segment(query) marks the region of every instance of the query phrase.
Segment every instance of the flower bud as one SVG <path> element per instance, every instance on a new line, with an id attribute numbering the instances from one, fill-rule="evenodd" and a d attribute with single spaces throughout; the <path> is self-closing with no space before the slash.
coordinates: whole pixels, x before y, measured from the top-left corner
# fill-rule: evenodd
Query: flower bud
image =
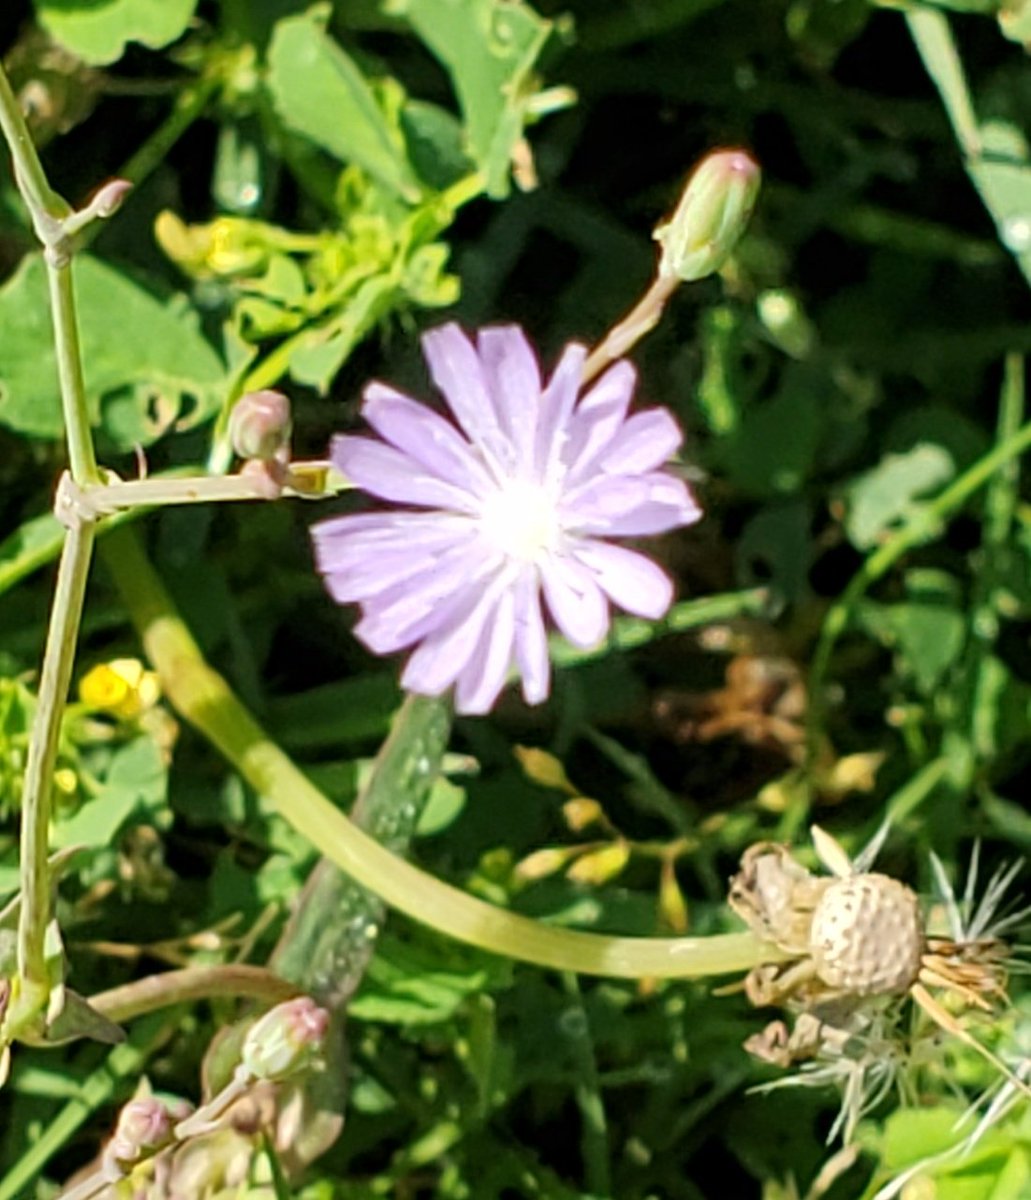
<path id="1" fill-rule="evenodd" d="M 101 218 L 109 218 L 117 212 L 126 196 L 133 186 L 128 180 L 116 178 L 103 185 L 94 195 L 89 205 L 90 212 Z"/>
<path id="2" fill-rule="evenodd" d="M 670 219 L 655 230 L 654 236 L 663 248 L 659 269 L 660 276 L 677 278 L 686 282 L 699 280 L 719 270 L 730 255 L 746 226 L 757 198 L 761 176 L 759 167 L 752 157 L 742 150 L 721 150 L 709 154 L 692 172 L 676 210 Z"/>
<path id="3" fill-rule="evenodd" d="M 309 997 L 301 996 L 274 1006 L 248 1030 L 241 1053 L 242 1066 L 255 1078 L 274 1081 L 281 1080 L 302 1070 L 310 1064 L 321 1048 L 330 1020 L 330 1014 Z"/>
<path id="4" fill-rule="evenodd" d="M 566 774 L 564 766 L 558 758 L 546 751 L 535 747 L 515 746 L 514 753 L 527 777 L 533 782 L 543 787 L 566 791 L 574 791 Z"/>
<path id="5" fill-rule="evenodd" d="M 622 840 L 583 855 L 566 872 L 567 878 L 574 882 L 586 885 L 601 886 L 615 879 L 625 869 L 630 857 L 630 846 Z"/>
<path id="6" fill-rule="evenodd" d="M 167 1107 L 154 1097 L 145 1097 L 128 1102 L 120 1112 L 113 1138 L 104 1151 L 104 1160 L 120 1168 L 129 1167 L 152 1155 L 171 1143 L 173 1139 L 173 1119 Z"/>
<path id="7" fill-rule="evenodd" d="M 235 404 L 229 417 L 229 436 L 234 451 L 240 458 L 264 461 L 281 460 L 289 444 L 291 429 L 290 401 L 281 393 L 269 389 L 243 395 Z"/>
<path id="8" fill-rule="evenodd" d="M 591 798 L 579 796 L 564 803 L 562 807 L 562 814 L 568 828 L 572 831 L 578 833 L 583 831 L 593 825 L 604 823 L 604 810 L 599 802 Z"/>
<path id="9" fill-rule="evenodd" d="M 518 880 L 525 882 L 531 882 L 546 878 L 561 870 L 579 851 L 580 847 L 547 847 L 530 853 L 515 866 L 515 875 Z"/>

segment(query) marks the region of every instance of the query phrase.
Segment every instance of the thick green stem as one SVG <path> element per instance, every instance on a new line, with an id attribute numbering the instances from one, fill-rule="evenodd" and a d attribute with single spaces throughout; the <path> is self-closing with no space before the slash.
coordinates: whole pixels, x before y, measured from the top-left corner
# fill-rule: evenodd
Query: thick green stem
<path id="1" fill-rule="evenodd" d="M 88 522 L 70 528 L 62 550 L 41 675 L 36 718 L 29 747 L 22 800 L 20 865 L 22 902 L 18 936 L 19 969 L 24 982 L 46 987 L 47 977 L 44 954 L 44 938 L 51 911 L 49 874 L 47 865 L 52 783 L 63 712 L 70 680 L 95 534 L 95 524 Z"/>
<path id="2" fill-rule="evenodd" d="M 101 548 L 168 696 L 176 709 L 219 749 L 261 795 L 276 806 L 282 817 L 352 878 L 394 908 L 444 934 L 493 953 L 544 966 L 590 974 L 624 977 L 701 977 L 747 970 L 761 961 L 775 961 L 783 956 L 748 933 L 677 939 L 609 937 L 557 928 L 496 908 L 438 880 L 392 854 L 349 821 L 269 738 L 220 676 L 208 666 L 130 530 L 121 529 L 107 538 Z"/>

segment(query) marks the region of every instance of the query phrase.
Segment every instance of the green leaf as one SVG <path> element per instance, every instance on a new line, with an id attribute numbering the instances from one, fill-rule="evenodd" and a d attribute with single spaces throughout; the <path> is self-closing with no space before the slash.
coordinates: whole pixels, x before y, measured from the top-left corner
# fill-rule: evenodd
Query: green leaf
<path id="1" fill-rule="evenodd" d="M 405 155 L 404 142 L 399 128 L 390 124 L 368 80 L 341 47 L 325 31 L 331 6 L 322 4 L 303 14 L 278 21 L 269 49 L 267 83 L 276 110 L 286 125 L 344 162 L 356 163 L 389 189 L 411 201 L 419 196 L 419 183 Z"/>
<path id="2" fill-rule="evenodd" d="M 127 42 L 136 41 L 152 49 L 160 49 L 180 37 L 185 31 L 197 6 L 197 0 L 36 0 L 37 15 L 42 25 L 54 39 L 87 63 L 98 65 L 113 63 L 123 56 Z"/>
<path id="3" fill-rule="evenodd" d="M 167 784 L 167 767 L 157 746 L 151 738 L 144 735 L 136 738 L 119 749 L 113 757 L 103 788 L 68 819 L 57 823 L 53 831 L 52 844 L 58 847 L 81 845 L 109 845 L 121 829 L 137 811 L 143 810 L 153 815 L 165 803 Z"/>
<path id="4" fill-rule="evenodd" d="M 957 659 L 966 641 L 966 619 L 960 607 L 960 598 L 954 580 L 943 573 L 931 571 L 911 571 L 906 580 L 908 599 L 894 604 L 882 604 L 871 601 L 864 602 L 859 609 L 860 619 L 871 633 L 885 644 L 899 650 L 920 691 L 926 695 L 932 693 L 948 669 Z"/>
<path id="5" fill-rule="evenodd" d="M 120 449 L 149 444 L 173 427 L 179 430 L 201 422 L 218 411 L 225 373 L 221 359 L 200 333 L 196 315 L 176 301 L 164 302 L 102 261 L 83 254 L 73 262 L 86 388 L 91 422 L 102 427 Z M 41 255 L 27 256 L 13 277 L 0 290 L 0 422 L 29 437 L 59 438 L 63 430 L 45 270 Z"/>
<path id="6" fill-rule="evenodd" d="M 436 948 L 407 944 L 389 935 L 381 938 L 361 986 L 348 1008 L 350 1016 L 365 1020 L 391 1024 L 420 1025 L 439 1023 L 452 1017 L 467 997 L 483 990 L 490 983 L 492 963 L 486 957 L 470 951 L 449 947 L 446 955 Z"/>
<path id="7" fill-rule="evenodd" d="M 845 527 L 851 541 L 858 549 L 867 549 L 877 544 L 882 534 L 899 521 L 911 515 L 917 506 L 917 497 L 938 489 L 954 476 L 954 463 L 947 451 L 939 445 L 920 443 L 904 454 L 887 454 L 877 466 L 854 480 L 847 490 L 849 509 Z"/>
<path id="8" fill-rule="evenodd" d="M 51 513 L 45 513 L 24 523 L 0 543 L 0 595 L 23 578 L 58 555 L 65 535 L 64 528 Z"/>
<path id="9" fill-rule="evenodd" d="M 1026 139 L 1015 126 L 1001 122 L 990 122 L 981 126 L 982 156 L 969 164 L 970 173 L 997 225 L 999 239 L 1015 257 L 1027 279 L 1031 282 L 1031 157 Z"/>
<path id="10" fill-rule="evenodd" d="M 802 366 L 786 373 L 784 383 L 777 395 L 762 404 L 746 410 L 734 434 L 724 443 L 723 452 L 726 468 L 737 485 L 751 495 L 791 495 L 799 491 L 812 470 L 827 420 L 825 399 L 811 371 Z"/>
<path id="11" fill-rule="evenodd" d="M 509 192 L 509 175 L 513 154 L 527 120 L 529 103 L 535 92 L 534 66 L 554 26 L 518 0 L 385 0 L 384 8 L 390 15 L 404 18 L 449 72 L 464 118 L 468 153 L 485 174 L 488 194 L 501 198 Z"/>

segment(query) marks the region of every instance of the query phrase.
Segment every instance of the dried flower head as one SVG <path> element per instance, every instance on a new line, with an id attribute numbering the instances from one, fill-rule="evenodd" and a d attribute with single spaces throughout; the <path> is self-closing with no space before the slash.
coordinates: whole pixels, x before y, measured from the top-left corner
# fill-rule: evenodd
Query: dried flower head
<path id="1" fill-rule="evenodd" d="M 455 423 L 382 383 L 372 383 L 365 391 L 362 413 L 379 437 L 339 436 L 330 451 L 338 468 L 363 490 L 402 508 L 326 520 L 314 529 L 317 562 L 335 599 L 363 606 L 355 634 L 380 655 L 415 646 L 402 677 L 403 687 L 434 696 L 454 685 L 457 711 L 480 714 L 491 708 L 514 664 L 520 670 L 526 702 L 539 704 L 550 691 L 544 609 L 569 641 L 584 648 L 599 643 L 610 626 L 610 603 L 646 619 L 662 617 L 672 600 L 672 582 L 653 561 L 608 539 L 661 533 L 696 521 L 701 513 L 683 481 L 662 468 L 681 443 L 681 431 L 664 409 L 628 414 L 635 381 L 634 368 L 625 361 L 614 364 L 584 395 L 579 394 L 586 353 L 581 345 L 569 345 L 546 384 L 525 335 L 515 326 L 486 328 L 472 341 L 453 323 L 426 334 L 422 346 L 434 381 L 446 399 Z"/>
<path id="2" fill-rule="evenodd" d="M 990 1060 L 1012 1085 L 1023 1091 L 1027 1087 L 962 1024 L 957 1012 L 992 1012 L 1008 1002 L 1006 984 L 1011 952 L 1002 936 L 1029 913 L 1005 904 L 1005 895 L 1020 867 L 1020 863 L 996 871 L 979 902 L 975 900 L 978 856 L 976 850 L 962 901 L 957 901 L 940 861 L 931 858 L 941 903 L 925 917 L 914 892 L 901 882 L 869 869 L 887 829 L 853 863 L 830 835 L 814 828 L 814 846 L 832 876 L 813 875 L 778 844 L 764 843 L 749 848 L 730 886 L 729 904 L 753 930 L 777 948 L 777 960 L 759 964 L 744 981 L 744 990 L 754 1005 L 781 1004 L 796 1016 L 793 1027 L 776 1020 L 745 1044 L 755 1056 L 799 1072 L 771 1086 L 840 1084 L 843 1094 L 842 1110 L 831 1134 L 850 1138 L 859 1119 L 916 1068 L 941 1057 L 942 1029 Z M 948 937 L 937 926 L 942 912 L 948 927 Z M 917 1012 L 911 1012 L 906 1000 L 915 1001 Z"/>

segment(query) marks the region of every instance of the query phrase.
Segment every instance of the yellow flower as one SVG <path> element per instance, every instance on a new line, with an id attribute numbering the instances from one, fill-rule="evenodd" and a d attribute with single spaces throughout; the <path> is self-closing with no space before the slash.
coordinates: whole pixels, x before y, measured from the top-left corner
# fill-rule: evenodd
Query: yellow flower
<path id="1" fill-rule="evenodd" d="M 145 669 L 138 659 L 115 659 L 108 663 L 95 666 L 81 680 L 79 686 L 79 698 L 86 707 L 98 710 L 125 721 L 133 720 L 155 705 L 160 697 L 160 686 L 156 674 Z"/>

